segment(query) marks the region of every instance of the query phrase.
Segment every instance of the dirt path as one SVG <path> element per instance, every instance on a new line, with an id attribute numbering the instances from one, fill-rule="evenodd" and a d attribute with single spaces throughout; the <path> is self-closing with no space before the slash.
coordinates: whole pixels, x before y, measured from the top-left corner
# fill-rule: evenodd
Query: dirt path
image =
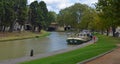
<path id="1" fill-rule="evenodd" d="M 58 54 L 63 53 L 74 50 L 79 48 L 84 47 L 88 45 L 93 44 L 93 40 L 91 41 L 90 41 L 86 43 L 79 45 L 78 46 L 65 49 L 61 50 L 48 53 L 46 53 L 35 55 L 32 57 L 28 56 L 20 58 L 15 59 L 11 59 L 2 61 L 0 61 L 0 64 L 17 64 L 21 62 L 28 61 L 41 58 L 54 55 Z"/>
<path id="2" fill-rule="evenodd" d="M 118 44 L 119 47 L 113 51 L 101 57 L 94 60 L 90 61 L 84 64 L 120 64 L 120 44 Z"/>

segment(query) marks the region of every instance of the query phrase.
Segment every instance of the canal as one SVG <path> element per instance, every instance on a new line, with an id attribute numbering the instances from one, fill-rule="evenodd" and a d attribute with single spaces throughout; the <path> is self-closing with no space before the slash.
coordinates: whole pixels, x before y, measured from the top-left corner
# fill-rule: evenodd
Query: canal
<path id="1" fill-rule="evenodd" d="M 30 54 L 30 50 L 32 49 L 34 50 L 34 54 L 46 53 L 56 51 L 63 49 L 69 48 L 71 47 L 75 47 L 71 45 L 67 45 L 66 39 L 67 37 L 65 33 L 63 32 L 51 32 L 51 35 L 50 35 L 46 37 L 40 38 L 36 38 L 21 40 L 10 41 L 4 42 L 0 42 L 0 60 L 4 60 L 18 58 L 26 56 L 29 56 Z"/>

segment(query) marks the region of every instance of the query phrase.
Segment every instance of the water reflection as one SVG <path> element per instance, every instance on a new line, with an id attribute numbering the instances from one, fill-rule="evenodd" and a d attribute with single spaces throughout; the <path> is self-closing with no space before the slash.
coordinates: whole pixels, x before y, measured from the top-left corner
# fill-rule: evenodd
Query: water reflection
<path id="1" fill-rule="evenodd" d="M 74 46 L 67 45 L 66 38 L 66 36 L 64 32 L 52 32 L 51 35 L 44 38 L 36 38 L 30 39 L 20 40 L 12 41 L 4 42 L 0 42 L 0 60 L 10 59 L 13 58 L 17 58 L 25 56 L 29 56 L 31 48 L 32 49 L 33 49 L 35 54 L 44 53 L 55 51 L 62 49 L 69 48 L 69 47 L 73 47 Z"/>

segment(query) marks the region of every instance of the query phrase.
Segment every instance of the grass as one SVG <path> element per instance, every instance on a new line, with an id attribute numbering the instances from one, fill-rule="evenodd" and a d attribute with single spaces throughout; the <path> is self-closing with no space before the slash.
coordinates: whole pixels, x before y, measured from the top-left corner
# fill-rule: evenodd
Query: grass
<path id="1" fill-rule="evenodd" d="M 99 39 L 95 44 L 90 45 L 83 48 L 78 49 L 73 51 L 68 52 L 56 55 L 47 57 L 45 58 L 35 60 L 29 61 L 27 61 L 20 64 L 75 64 L 79 62 L 93 57 L 108 51 L 112 49 L 117 47 L 115 44 L 115 42 L 119 42 L 119 40 L 114 38 L 101 35 L 97 35 Z"/>
<path id="2" fill-rule="evenodd" d="M 5 36 L 1 37 L 0 38 L 0 42 L 5 41 L 19 40 L 25 39 L 34 38 L 37 36 L 39 37 L 43 37 L 49 35 L 50 33 L 42 30 L 41 33 L 37 33 L 29 32 L 25 32 L 17 33 L 19 32 L 11 33 L 6 33 L 2 34 Z"/>

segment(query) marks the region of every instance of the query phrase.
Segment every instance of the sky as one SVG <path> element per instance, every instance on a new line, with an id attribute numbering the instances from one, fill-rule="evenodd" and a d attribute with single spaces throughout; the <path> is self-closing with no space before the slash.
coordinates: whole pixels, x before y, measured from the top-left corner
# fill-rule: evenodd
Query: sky
<path id="1" fill-rule="evenodd" d="M 60 10 L 73 5 L 76 3 L 88 4 L 86 5 L 93 7 L 94 7 L 94 3 L 98 2 L 98 0 L 37 0 L 38 2 L 43 1 L 45 2 L 49 11 L 56 11 L 54 12 L 59 13 Z M 28 0 L 28 4 L 29 4 L 34 1 L 36 0 Z"/>

